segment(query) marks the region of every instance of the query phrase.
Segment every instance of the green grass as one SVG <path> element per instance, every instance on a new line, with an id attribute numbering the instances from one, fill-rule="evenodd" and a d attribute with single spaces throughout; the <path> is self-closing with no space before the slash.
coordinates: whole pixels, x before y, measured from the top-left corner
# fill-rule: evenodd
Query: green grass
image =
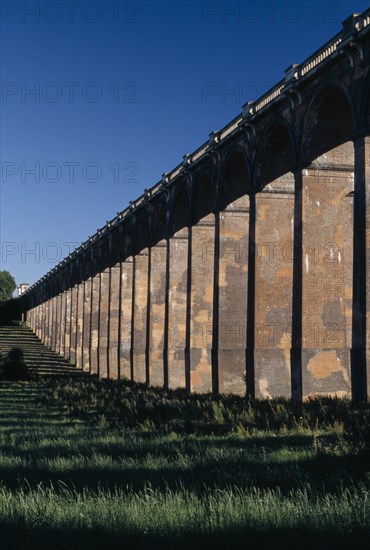
<path id="1" fill-rule="evenodd" d="M 210 490 L 202 495 L 183 489 L 176 491 L 147 489 L 136 493 L 119 489 L 108 491 L 99 490 L 93 492 L 86 490 L 81 493 L 62 487 L 57 490 L 53 488 L 40 488 L 31 492 L 20 491 L 14 495 L 5 490 L 0 492 L 0 512 L 2 520 L 0 543 L 7 544 L 7 537 L 18 540 L 21 549 L 30 537 L 38 538 L 38 547 L 51 547 L 63 543 L 66 547 L 95 548 L 105 544 L 110 548 L 119 548 L 125 542 L 144 548 L 179 545 L 186 548 L 201 547 L 239 547 L 309 548 L 320 543 L 326 548 L 333 547 L 349 548 L 353 544 L 360 547 L 368 533 L 370 507 L 362 490 L 343 491 L 340 496 L 313 497 L 308 490 L 300 490 L 283 497 L 279 490 L 243 490 L 236 488 L 221 490 Z M 17 532 L 15 536 L 3 528 L 11 524 Z"/>
<path id="2" fill-rule="evenodd" d="M 360 431 L 369 407 L 354 408 L 349 402 L 320 399 L 300 406 L 281 401 L 251 403 L 231 396 L 215 399 L 209 396 L 187 396 L 182 393 L 90 380 L 48 380 L 40 382 L 0 382 L 0 550 L 35 548 L 93 549 L 98 548 L 264 548 L 367 548 L 370 538 L 370 482 L 369 457 L 365 439 L 358 440 L 347 427 Z M 125 401 L 128 420 L 121 414 L 120 399 Z"/>
<path id="3" fill-rule="evenodd" d="M 183 389 L 172 390 L 135 383 L 128 381 L 99 380 L 95 377 L 88 377 L 76 384 L 72 379 L 50 379 L 45 400 L 51 403 L 58 402 L 68 411 L 82 418 L 102 421 L 102 418 L 111 425 L 116 425 L 124 429 L 172 431 L 179 433 L 217 433 L 221 435 L 237 431 L 252 433 L 259 430 L 270 430 L 275 431 L 304 429 L 333 428 L 337 425 L 353 425 L 358 417 L 363 425 L 363 419 L 367 417 L 367 424 L 370 425 L 370 404 L 353 405 L 349 399 L 322 397 L 311 399 L 304 403 L 296 403 L 283 398 L 271 400 L 249 400 L 235 395 L 189 394 Z"/>

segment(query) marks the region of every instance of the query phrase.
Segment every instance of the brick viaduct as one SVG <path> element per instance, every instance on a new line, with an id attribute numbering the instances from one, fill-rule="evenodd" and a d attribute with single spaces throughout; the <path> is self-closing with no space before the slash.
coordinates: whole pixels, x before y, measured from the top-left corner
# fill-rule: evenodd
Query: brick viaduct
<path id="1" fill-rule="evenodd" d="M 86 371 L 108 378 L 127 377 L 136 381 L 193 391 L 233 392 L 258 397 L 291 396 L 296 399 L 319 393 L 350 395 L 356 400 L 366 399 L 370 390 L 370 92 L 370 10 L 347 18 L 338 34 L 300 65 L 293 65 L 285 71 L 285 78 L 258 100 L 245 106 L 243 112 L 220 131 L 210 133 L 209 140 L 192 154 L 185 155 L 182 163 L 100 230 L 16 300 L 29 325 L 45 344 Z"/>

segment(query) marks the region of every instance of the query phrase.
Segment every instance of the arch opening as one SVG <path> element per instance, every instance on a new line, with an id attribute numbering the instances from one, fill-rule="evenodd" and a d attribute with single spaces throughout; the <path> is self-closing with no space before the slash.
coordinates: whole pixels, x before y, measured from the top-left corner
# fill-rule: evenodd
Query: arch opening
<path id="1" fill-rule="evenodd" d="M 171 212 L 171 235 L 176 233 L 183 228 L 189 226 L 189 206 L 185 190 L 180 190 L 175 194 L 172 205 Z"/>
<path id="2" fill-rule="evenodd" d="M 142 208 L 136 216 L 136 220 L 134 226 L 134 235 L 135 249 L 135 253 L 138 253 L 149 246 L 149 226 L 147 214 Z"/>
<path id="3" fill-rule="evenodd" d="M 195 224 L 207 216 L 214 213 L 216 208 L 214 182 L 210 175 L 206 174 L 203 174 L 195 181 L 193 190 L 192 213 L 192 218 L 193 224 Z"/>
<path id="4" fill-rule="evenodd" d="M 160 241 L 167 237 L 167 229 L 166 214 L 165 209 L 163 205 L 156 206 L 152 215 L 152 231 L 151 240 L 152 246 L 156 245 Z"/>
<path id="5" fill-rule="evenodd" d="M 351 106 L 345 93 L 337 85 L 329 85 L 316 95 L 309 106 L 305 116 L 304 132 L 301 146 L 302 154 L 302 162 L 306 166 L 313 162 L 323 165 L 332 162 L 337 165 L 341 163 L 340 155 L 344 152 L 339 147 L 353 140 L 354 130 L 354 124 Z"/>
<path id="6" fill-rule="evenodd" d="M 290 132 L 285 124 L 277 122 L 267 128 L 267 129 L 261 137 L 258 147 L 255 178 L 255 185 L 256 191 L 260 191 L 267 185 L 292 172 L 294 168 L 295 157 L 294 146 Z"/>
<path id="7" fill-rule="evenodd" d="M 220 204 L 220 209 L 223 210 L 231 203 L 250 193 L 251 189 L 249 171 L 245 155 L 240 151 L 235 151 L 230 154 L 225 166 L 221 183 Z"/>

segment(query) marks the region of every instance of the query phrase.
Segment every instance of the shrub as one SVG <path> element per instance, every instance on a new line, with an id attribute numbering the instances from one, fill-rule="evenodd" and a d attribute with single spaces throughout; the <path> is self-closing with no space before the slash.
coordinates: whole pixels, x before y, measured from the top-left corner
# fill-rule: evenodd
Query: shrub
<path id="1" fill-rule="evenodd" d="M 19 348 L 12 348 L 8 353 L 7 357 L 3 361 L 2 375 L 3 379 L 8 380 L 29 380 L 30 376 L 25 362 L 24 357 L 23 350 Z"/>

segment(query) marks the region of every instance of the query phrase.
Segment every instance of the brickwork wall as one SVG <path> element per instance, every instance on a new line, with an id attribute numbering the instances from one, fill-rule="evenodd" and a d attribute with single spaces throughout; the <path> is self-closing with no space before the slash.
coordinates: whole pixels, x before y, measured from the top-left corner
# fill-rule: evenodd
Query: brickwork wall
<path id="1" fill-rule="evenodd" d="M 71 327 L 70 332 L 71 330 L 70 343 L 70 351 L 69 358 L 72 364 L 76 364 L 76 337 L 77 333 L 78 311 L 78 306 L 77 302 L 78 298 L 78 287 L 76 286 L 71 289 Z"/>
<path id="2" fill-rule="evenodd" d="M 192 227 L 191 264 L 191 303 L 190 332 L 191 336 L 190 345 L 190 389 L 204 392 L 212 390 L 212 360 L 211 356 L 212 342 L 213 310 L 214 239 L 215 233 L 214 215 L 210 214 Z"/>
<path id="3" fill-rule="evenodd" d="M 133 331 L 133 379 L 137 382 L 147 382 L 146 363 L 147 324 L 148 290 L 148 278 L 149 258 L 148 249 L 145 250 L 136 255 L 134 262 L 134 308 Z"/>
<path id="4" fill-rule="evenodd" d="M 131 380 L 133 377 L 132 363 L 133 355 L 132 345 L 133 331 L 132 319 L 133 301 L 133 285 L 134 267 L 133 258 L 131 257 L 121 264 L 121 310 L 120 341 L 120 376 Z"/>
<path id="5" fill-rule="evenodd" d="M 161 241 L 151 249 L 150 284 L 150 310 L 149 314 L 150 324 L 149 344 L 150 348 L 149 353 L 149 381 L 151 385 L 163 386 L 165 381 L 164 376 L 165 332 L 165 309 L 166 293 L 167 251 L 167 245 L 166 241 Z"/>
<path id="6" fill-rule="evenodd" d="M 187 156 L 172 181 L 167 175 L 153 193 L 147 191 L 136 207 L 132 207 L 112 232 L 109 223 L 76 261 L 73 257 L 25 295 L 28 324 L 41 340 L 85 370 L 101 377 L 120 378 L 200 392 L 215 391 L 270 398 L 277 396 L 305 398 L 313 394 L 352 395 L 354 399 L 365 399 L 370 391 L 370 107 L 370 34 L 365 28 L 358 35 L 361 48 L 351 50 L 352 68 L 346 56 L 333 56 L 328 64 L 324 57 L 298 78 L 288 71 L 283 92 L 254 107 L 246 106 L 248 112 L 226 132 L 211 134 L 206 155 Z M 347 41 L 336 47 L 347 51 Z"/>
<path id="7" fill-rule="evenodd" d="M 351 269 L 352 263 L 351 228 L 353 224 L 351 217 L 351 198 L 347 196 L 353 189 L 353 148 L 352 144 L 340 147 L 328 160 L 342 160 L 343 171 L 325 168 L 307 169 L 303 175 L 303 299 L 302 314 L 303 326 L 302 361 L 303 395 L 332 392 L 334 387 L 337 395 L 348 395 L 350 391 L 350 349 L 348 345 L 351 335 L 351 323 L 347 321 L 351 314 L 351 294 L 352 284 Z"/>
<path id="8" fill-rule="evenodd" d="M 65 291 L 64 291 L 61 296 L 61 300 L 60 321 L 60 349 L 59 353 L 64 356 L 66 353 L 65 349 L 66 331 L 66 296 L 67 292 Z M 37 335 L 40 337 L 38 333 Z"/>
<path id="9" fill-rule="evenodd" d="M 83 307 L 80 311 L 83 317 L 83 329 L 82 352 L 82 367 L 85 372 L 90 372 L 91 368 L 90 350 L 91 348 L 91 320 L 92 292 L 92 279 L 90 278 L 84 282 L 84 296 Z"/>
<path id="10" fill-rule="evenodd" d="M 219 265 L 219 300 L 218 323 L 219 327 L 218 358 L 218 378 L 220 391 L 243 394 L 245 393 L 245 357 L 247 322 L 247 294 L 248 272 L 248 235 L 249 213 L 249 198 L 245 196 L 230 204 L 220 215 L 220 242 Z"/>
<path id="11" fill-rule="evenodd" d="M 170 388 L 186 387 L 185 362 L 186 334 L 187 291 L 188 275 L 188 229 L 184 228 L 176 233 L 170 240 L 169 282 L 169 305 L 168 338 L 168 384 Z"/>
<path id="12" fill-rule="evenodd" d="M 99 273 L 93 277 L 92 281 L 91 316 L 91 329 L 90 352 L 90 374 L 99 374 L 99 328 L 99 322 L 100 314 L 99 316 L 100 302 L 100 273 Z"/>
<path id="13" fill-rule="evenodd" d="M 98 347 L 99 363 L 99 376 L 103 378 L 109 378 L 108 349 L 109 319 L 110 291 L 110 269 L 106 268 L 100 275 L 100 296 L 99 319 Z"/>
<path id="14" fill-rule="evenodd" d="M 118 264 L 111 268 L 110 285 L 109 316 L 109 352 L 108 356 L 109 364 L 109 377 L 112 379 L 117 379 L 119 375 L 119 333 L 120 311 L 120 265 Z"/>
<path id="15" fill-rule="evenodd" d="M 85 290 L 85 282 L 81 282 L 77 287 L 77 316 L 76 323 L 77 321 L 76 334 L 76 359 L 75 363 L 78 368 L 83 368 L 83 346 L 84 324 L 84 304 L 85 298 L 84 294 Z"/>
<path id="16" fill-rule="evenodd" d="M 274 181 L 256 196 L 256 264 L 255 275 L 256 279 L 255 298 L 255 365 L 256 397 L 271 397 L 277 395 L 290 396 L 290 358 L 292 319 L 293 257 L 294 181 L 292 177 L 285 177 Z"/>

